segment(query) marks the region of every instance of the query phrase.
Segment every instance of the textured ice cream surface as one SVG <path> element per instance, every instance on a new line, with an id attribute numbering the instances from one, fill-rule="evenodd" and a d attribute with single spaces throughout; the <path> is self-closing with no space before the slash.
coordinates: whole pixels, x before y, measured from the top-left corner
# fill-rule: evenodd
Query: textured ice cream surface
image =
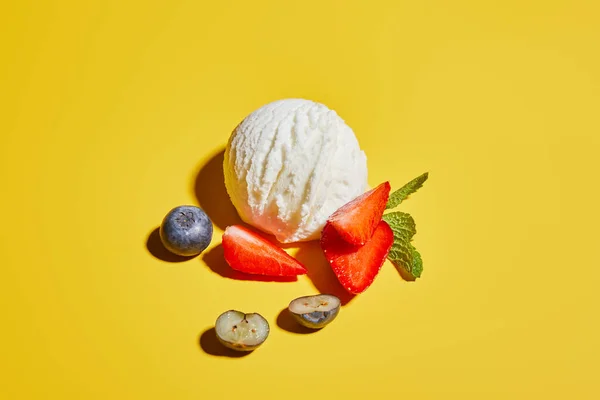
<path id="1" fill-rule="evenodd" d="M 224 157 L 224 174 L 226 188 L 233 203 L 243 221 L 267 233 L 273 234 L 281 243 L 288 243 L 318 239 L 328 217 L 340 207 L 365 191 L 367 187 L 367 167 L 366 158 L 353 131 L 336 112 L 322 104 L 302 99 L 285 99 L 266 104 L 249 115 L 234 129 L 227 144 Z"/>

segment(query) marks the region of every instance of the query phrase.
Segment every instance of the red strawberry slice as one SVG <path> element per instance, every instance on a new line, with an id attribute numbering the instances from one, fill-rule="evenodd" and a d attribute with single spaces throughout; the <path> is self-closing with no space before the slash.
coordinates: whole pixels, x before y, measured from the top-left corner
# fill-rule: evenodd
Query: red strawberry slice
<path id="1" fill-rule="evenodd" d="M 329 217 L 328 221 L 345 241 L 354 245 L 362 245 L 366 243 L 372 235 L 381 220 L 389 195 L 391 188 L 389 182 L 384 182 L 375 188 L 357 197 L 340 208 Z"/>
<path id="2" fill-rule="evenodd" d="M 339 281 L 346 290 L 353 294 L 359 294 L 368 288 L 372 283 L 386 259 L 394 240 L 392 230 L 385 221 L 380 221 L 377 226 L 371 238 L 362 246 L 351 245 L 342 238 L 332 224 L 327 223 L 322 233 L 321 245 L 326 257 Z"/>
<path id="3" fill-rule="evenodd" d="M 240 225 L 234 225 L 226 228 L 222 240 L 225 260 L 233 269 L 244 273 L 273 276 L 295 276 L 308 273 L 306 268 L 294 258 L 289 255 L 282 249 L 273 243 L 254 232 Z"/>

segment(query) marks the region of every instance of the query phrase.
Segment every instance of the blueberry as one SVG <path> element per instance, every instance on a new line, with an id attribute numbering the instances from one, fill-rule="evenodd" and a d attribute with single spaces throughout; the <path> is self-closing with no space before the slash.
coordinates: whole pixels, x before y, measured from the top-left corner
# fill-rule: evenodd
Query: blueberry
<path id="1" fill-rule="evenodd" d="M 305 296 L 294 299 L 288 306 L 289 311 L 298 323 L 308 328 L 314 329 L 318 329 L 322 328 L 334 320 L 339 313 L 341 302 L 336 296 L 324 294 L 319 295 Z"/>
<path id="2" fill-rule="evenodd" d="M 191 256 L 198 255 L 207 248 L 211 241 L 213 233 L 213 226 L 211 221 L 204 211 L 198 207 L 194 206 L 184 205 L 172 209 L 164 218 L 160 227 L 160 237 L 163 244 L 168 250 L 175 254 L 182 256 Z"/>
<path id="3" fill-rule="evenodd" d="M 221 314 L 218 318 L 215 325 L 215 329 L 218 340 L 225 346 L 231 349 L 239 351 L 252 351 L 259 347 L 268 337 L 270 330 L 267 320 L 261 315 L 257 313 L 245 313 L 235 310 L 230 310 Z"/>

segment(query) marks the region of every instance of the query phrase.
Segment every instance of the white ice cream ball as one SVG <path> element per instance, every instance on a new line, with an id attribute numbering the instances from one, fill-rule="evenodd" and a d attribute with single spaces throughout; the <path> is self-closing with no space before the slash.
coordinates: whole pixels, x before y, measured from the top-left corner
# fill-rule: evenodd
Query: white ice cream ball
<path id="1" fill-rule="evenodd" d="M 302 99 L 284 99 L 267 104 L 248 115 L 233 131 L 227 145 L 224 157 L 224 173 L 226 189 L 242 220 L 260 230 L 272 234 L 282 243 L 288 243 L 318 239 L 328 217 L 340 207 L 367 190 L 367 161 L 353 131 L 336 112 L 322 104 Z"/>

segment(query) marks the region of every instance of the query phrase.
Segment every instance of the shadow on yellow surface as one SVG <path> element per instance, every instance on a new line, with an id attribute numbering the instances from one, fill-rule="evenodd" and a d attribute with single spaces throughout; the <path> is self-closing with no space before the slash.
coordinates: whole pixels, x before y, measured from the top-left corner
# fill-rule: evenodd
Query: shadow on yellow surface
<path id="1" fill-rule="evenodd" d="M 190 256 L 188 257 L 176 255 L 165 248 L 160 238 L 159 227 L 156 227 L 148 236 L 146 243 L 146 247 L 149 253 L 156 258 L 167 262 L 176 263 L 186 261 L 191 259 L 196 256 Z"/>
<path id="2" fill-rule="evenodd" d="M 208 329 L 201 334 L 199 338 L 198 343 L 201 349 L 206 353 L 210 355 L 217 356 L 235 358 L 240 358 L 248 355 L 252 353 L 252 351 L 248 352 L 242 351 L 236 351 L 228 348 L 221 344 L 217 338 L 215 329 L 214 327 Z"/>
<path id="3" fill-rule="evenodd" d="M 299 334 L 308 334 L 313 333 L 318 331 L 320 329 L 310 329 L 301 325 L 295 321 L 293 316 L 290 313 L 288 308 L 286 307 L 278 314 L 276 322 L 278 327 L 282 329 L 289 332 Z"/>
<path id="4" fill-rule="evenodd" d="M 305 266 L 308 271 L 308 276 L 317 290 L 323 294 L 329 294 L 338 297 L 343 305 L 348 304 L 355 296 L 345 290 L 338 280 L 325 257 L 318 241 L 313 241 L 301 243 L 297 246 L 298 250 L 294 257 Z"/>
<path id="5" fill-rule="evenodd" d="M 233 205 L 225 188 L 223 167 L 224 153 L 225 149 L 222 149 L 205 164 L 201 168 L 196 178 L 194 186 L 194 192 L 201 208 L 205 211 L 215 225 L 222 230 L 229 226 L 242 223 L 242 221 Z"/>
<path id="6" fill-rule="evenodd" d="M 221 149 L 201 167 L 194 182 L 194 191 L 200 207 L 205 211 L 215 226 L 224 231 L 229 226 L 239 224 L 247 226 L 240 218 L 227 193 L 224 182 L 223 163 L 225 150 Z M 308 271 L 308 276 L 317 290 L 321 293 L 336 295 L 344 306 L 355 297 L 341 286 L 324 256 L 318 241 L 286 244 L 278 243 L 274 236 L 268 235 L 253 228 L 249 227 L 258 234 L 286 249 L 298 249 L 294 257 L 305 266 Z M 234 270 L 226 263 L 223 253 L 223 248 L 220 244 L 203 254 L 202 259 L 212 271 L 226 278 L 233 279 L 272 282 L 285 282 L 296 281 L 297 277 L 273 277 L 245 274 Z"/>

